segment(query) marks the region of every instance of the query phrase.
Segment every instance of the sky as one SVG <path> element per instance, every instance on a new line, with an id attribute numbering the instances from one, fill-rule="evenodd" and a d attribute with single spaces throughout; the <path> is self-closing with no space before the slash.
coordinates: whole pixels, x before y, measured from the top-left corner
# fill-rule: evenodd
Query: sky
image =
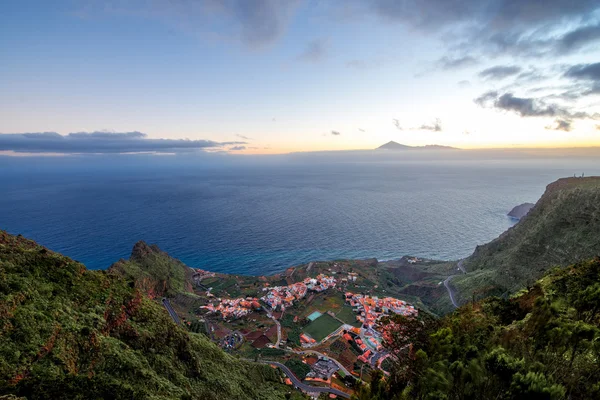
<path id="1" fill-rule="evenodd" d="M 600 3 L 596 0 L 142 0 L 103 1 L 97 0 L 7 0 L 0 7 L 0 154 L 179 153 L 183 152 L 274 153 L 332 150 L 372 149 L 391 140 L 413 146 L 436 144 L 467 148 L 600 146 Z"/>

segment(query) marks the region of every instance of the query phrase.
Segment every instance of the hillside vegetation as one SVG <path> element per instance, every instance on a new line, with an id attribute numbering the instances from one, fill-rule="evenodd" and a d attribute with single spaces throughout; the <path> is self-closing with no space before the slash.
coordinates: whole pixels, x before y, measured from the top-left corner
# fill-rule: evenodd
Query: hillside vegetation
<path id="1" fill-rule="evenodd" d="M 548 270 L 555 266 L 565 266 L 575 262 L 592 258 L 600 254 L 600 177 L 560 179 L 548 186 L 545 192 L 532 210 L 515 226 L 490 243 L 477 247 L 474 253 L 463 264 L 469 274 L 454 278 L 452 284 L 457 288 L 458 294 L 462 302 L 491 295 L 503 295 L 531 285 Z"/>
<path id="2" fill-rule="evenodd" d="M 12 394 L 30 399 L 225 399 L 284 399 L 287 389 L 280 384 L 279 372 L 267 366 L 247 364 L 226 354 L 204 336 L 190 333 L 174 324 L 162 307 L 148 298 L 133 284 L 114 274 L 101 271 L 89 271 L 81 264 L 23 238 L 12 236 L 0 230 L 0 395 Z M 170 275 L 165 291 L 180 290 L 180 275 Z"/>
<path id="3" fill-rule="evenodd" d="M 388 321 L 386 346 L 399 357 L 394 371 L 388 379 L 382 380 L 380 374 L 375 373 L 371 385 L 361 390 L 355 399 L 368 400 L 435 399 L 600 399 L 600 259 L 596 259 L 553 271 L 526 290 L 509 299 L 494 297 L 466 305 L 438 321 L 422 317 L 418 320 L 408 320 L 400 316 Z"/>
<path id="4" fill-rule="evenodd" d="M 192 293 L 193 289 L 191 283 L 191 269 L 180 261 L 170 256 L 155 245 L 149 245 L 142 241 L 138 241 L 134 246 L 129 260 L 120 260 L 111 266 L 107 271 L 123 276 L 124 278 L 135 282 L 135 287 L 146 293 L 152 297 L 161 296 L 167 296 L 171 297 L 180 294 Z"/>

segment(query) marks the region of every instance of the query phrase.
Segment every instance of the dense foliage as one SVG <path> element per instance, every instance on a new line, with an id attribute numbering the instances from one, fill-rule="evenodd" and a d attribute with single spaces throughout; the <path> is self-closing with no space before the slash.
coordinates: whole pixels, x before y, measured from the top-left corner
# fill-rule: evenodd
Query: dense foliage
<path id="1" fill-rule="evenodd" d="M 20 237 L 14 237 L 0 230 L 0 394 L 14 394 L 30 400 L 56 398 L 83 399 L 107 398 L 118 399 L 283 399 L 287 390 L 281 385 L 279 372 L 267 366 L 249 364 L 227 355 L 203 335 L 191 333 L 175 325 L 161 306 L 148 298 L 121 277 L 101 271 L 89 271 L 83 265 Z"/>
<path id="2" fill-rule="evenodd" d="M 184 294 L 193 292 L 190 281 L 192 271 L 184 264 L 161 250 L 155 245 L 149 245 L 142 241 L 136 243 L 133 249 L 129 260 L 120 260 L 114 264 L 109 268 L 109 272 L 114 273 L 134 282 L 135 287 L 152 297 L 165 296 L 172 297 L 178 294 Z"/>
<path id="3" fill-rule="evenodd" d="M 301 361 L 296 359 L 290 359 L 285 362 L 285 365 L 301 380 L 305 378 L 306 376 L 310 371 L 310 367 Z"/>
<path id="4" fill-rule="evenodd" d="M 600 398 L 600 258 L 554 271 L 526 290 L 510 299 L 492 298 L 466 305 L 440 321 L 408 320 L 399 316 L 387 322 L 387 345 L 397 356 L 397 363 L 391 376 L 383 381 L 378 374 L 370 387 L 365 387 L 356 397 L 360 399 L 590 399 Z"/>

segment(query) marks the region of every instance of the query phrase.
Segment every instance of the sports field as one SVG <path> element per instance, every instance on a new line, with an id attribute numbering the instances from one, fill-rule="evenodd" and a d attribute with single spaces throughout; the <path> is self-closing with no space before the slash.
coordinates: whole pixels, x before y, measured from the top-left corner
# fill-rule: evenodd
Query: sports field
<path id="1" fill-rule="evenodd" d="M 343 324 L 328 314 L 324 314 L 310 323 L 302 330 L 309 335 L 317 341 L 321 341 L 328 335 L 333 332 Z"/>
<path id="2" fill-rule="evenodd" d="M 356 318 L 357 314 L 353 311 L 351 307 L 347 305 L 344 305 L 341 309 L 336 315 L 337 318 L 343 321 L 347 324 L 357 327 L 361 327 L 361 323 L 356 320 Z"/>

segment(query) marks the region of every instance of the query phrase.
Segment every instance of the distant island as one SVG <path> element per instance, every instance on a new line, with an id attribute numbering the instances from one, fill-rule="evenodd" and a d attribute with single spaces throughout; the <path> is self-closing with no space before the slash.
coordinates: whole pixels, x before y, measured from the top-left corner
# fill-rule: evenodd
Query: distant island
<path id="1" fill-rule="evenodd" d="M 452 147 L 448 146 L 438 145 L 413 146 L 410 146 L 398 143 L 394 141 L 391 141 L 377 148 L 377 150 L 425 150 L 423 149 L 432 150 L 456 150 L 457 148 Z"/>

